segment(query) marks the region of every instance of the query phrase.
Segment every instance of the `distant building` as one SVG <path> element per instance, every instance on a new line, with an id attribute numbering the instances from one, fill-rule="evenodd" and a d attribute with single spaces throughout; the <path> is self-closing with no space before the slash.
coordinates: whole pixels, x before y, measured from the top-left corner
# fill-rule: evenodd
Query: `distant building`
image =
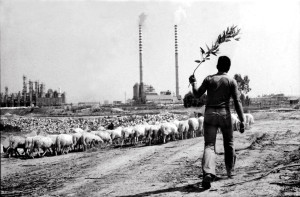
<path id="1" fill-rule="evenodd" d="M 154 87 L 150 85 L 146 85 L 145 83 L 144 87 L 145 95 L 158 95 L 155 91 Z"/>
<path id="2" fill-rule="evenodd" d="M 133 100 L 137 103 L 145 103 L 146 101 L 145 99 L 147 95 L 157 95 L 157 93 L 155 91 L 154 87 L 151 85 L 143 84 L 143 87 L 140 87 L 142 86 L 138 83 L 135 83 L 134 87 L 133 85 Z M 141 92 L 141 91 L 143 91 L 142 95 Z"/>
<path id="3" fill-rule="evenodd" d="M 113 101 L 113 105 L 121 105 L 122 103 L 122 101 Z"/>
<path id="4" fill-rule="evenodd" d="M 139 85 L 137 82 L 133 87 L 133 100 L 137 101 L 138 99 L 139 101 Z"/>
<path id="5" fill-rule="evenodd" d="M 168 91 L 161 91 L 159 95 L 157 93 L 156 95 L 150 94 L 146 95 L 146 101 L 147 103 L 164 104 L 178 103 L 182 103 L 182 100 L 177 98 L 174 92 L 172 95 L 171 91 L 167 90 Z"/>
<path id="6" fill-rule="evenodd" d="M 134 102 L 134 100 L 132 99 L 127 99 L 126 104 L 133 104 Z"/>
<path id="7" fill-rule="evenodd" d="M 99 102 L 80 102 L 79 101 L 78 106 L 99 106 L 102 104 Z"/>
<path id="8" fill-rule="evenodd" d="M 292 97 L 288 98 L 288 100 L 290 105 L 294 105 L 299 103 L 300 98 L 295 97 Z"/>
<path id="9" fill-rule="evenodd" d="M 172 94 L 173 93 L 169 90 L 165 91 L 161 91 L 160 94 L 156 93 L 155 88 L 151 85 L 144 84 L 144 89 L 143 87 L 145 97 L 143 99 L 139 98 L 139 92 L 140 88 L 138 83 L 136 83 L 133 87 L 133 99 L 136 103 L 140 103 L 142 99 L 143 101 L 144 99 L 145 103 L 165 104 L 170 103 L 182 103 L 181 97 L 176 97 L 174 93 Z"/>
<path id="10" fill-rule="evenodd" d="M 251 98 L 250 100 L 252 104 L 271 105 L 276 105 L 284 103 L 287 103 L 288 101 L 288 97 L 283 94 L 271 94 L 269 95 L 265 95 L 261 97 Z"/>
<path id="11" fill-rule="evenodd" d="M 171 91 L 167 90 L 168 91 L 161 91 L 160 94 L 163 95 L 171 95 Z"/>
<path id="12" fill-rule="evenodd" d="M 30 106 L 57 106 L 62 105 L 66 103 L 66 94 L 65 92 L 61 93 L 60 87 L 58 91 L 50 89 L 46 92 L 46 88 L 44 83 L 39 84 L 38 80 L 34 82 L 30 80 L 27 83 L 27 77 L 23 75 L 23 89 L 17 93 L 13 93 L 9 94 L 8 91 L 8 87 L 5 87 L 5 93 L 0 93 L 0 103 L 1 107 L 9 107 Z M 35 83 L 35 87 L 34 89 L 34 85 Z"/>

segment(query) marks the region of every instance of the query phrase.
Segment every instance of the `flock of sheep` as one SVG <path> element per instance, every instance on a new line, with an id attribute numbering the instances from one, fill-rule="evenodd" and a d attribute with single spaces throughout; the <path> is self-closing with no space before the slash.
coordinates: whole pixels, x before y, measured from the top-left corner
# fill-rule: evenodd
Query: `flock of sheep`
<path id="1" fill-rule="evenodd" d="M 90 130 L 87 126 L 84 130 L 81 128 L 71 128 L 68 132 L 59 134 L 53 134 L 41 133 L 37 135 L 25 137 L 21 136 L 9 136 L 9 146 L 3 150 L 10 156 L 20 156 L 21 154 L 18 150 L 22 149 L 22 155 L 29 158 L 33 158 L 37 156 L 41 157 L 48 153 L 52 155 L 63 154 L 67 153 L 70 151 L 84 151 L 98 145 L 105 146 L 113 144 L 117 144 L 121 146 L 126 145 L 136 145 L 140 143 L 144 143 L 148 145 L 163 143 L 172 140 L 179 140 L 201 136 L 203 135 L 203 130 L 204 116 L 185 119 L 180 121 L 175 119 L 170 121 L 152 122 L 150 124 L 146 122 L 138 124 L 134 126 L 120 126 L 112 130 L 108 130 L 101 126 L 96 129 Z M 246 128 L 249 128 L 250 124 L 255 123 L 252 114 L 245 114 Z M 239 120 L 235 114 L 231 114 L 234 131 L 239 129 Z"/>

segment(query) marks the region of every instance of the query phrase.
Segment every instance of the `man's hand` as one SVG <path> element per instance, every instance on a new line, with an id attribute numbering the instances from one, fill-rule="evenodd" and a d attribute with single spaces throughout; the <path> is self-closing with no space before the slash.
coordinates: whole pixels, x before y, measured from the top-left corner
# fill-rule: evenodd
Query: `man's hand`
<path id="1" fill-rule="evenodd" d="M 244 133 L 245 129 L 245 127 L 244 122 L 240 122 L 240 133 Z"/>
<path id="2" fill-rule="evenodd" d="M 192 84 L 196 82 L 196 79 L 194 75 L 191 75 L 189 78 L 189 82 Z"/>

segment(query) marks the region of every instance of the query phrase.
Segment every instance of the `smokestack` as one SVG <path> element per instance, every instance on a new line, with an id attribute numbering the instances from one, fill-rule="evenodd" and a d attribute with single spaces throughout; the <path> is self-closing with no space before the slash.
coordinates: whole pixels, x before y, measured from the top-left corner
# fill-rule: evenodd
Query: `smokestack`
<path id="1" fill-rule="evenodd" d="M 5 96 L 8 96 L 8 88 L 9 87 L 5 86 Z"/>
<path id="2" fill-rule="evenodd" d="M 35 94 L 38 94 L 39 93 L 38 89 L 39 91 L 39 82 L 37 81 L 33 82 L 35 83 Z"/>
<path id="3" fill-rule="evenodd" d="M 140 23 L 139 28 L 139 58 L 140 74 L 140 98 L 144 97 L 143 96 L 143 74 L 142 59 L 142 26 Z"/>
<path id="4" fill-rule="evenodd" d="M 139 20 L 139 57 L 140 73 L 140 89 L 139 94 L 140 100 L 143 104 L 144 100 L 144 92 L 143 75 L 142 58 L 142 27 L 144 22 L 146 18 L 146 16 L 143 12 L 141 15 L 140 13 Z"/>
<path id="5" fill-rule="evenodd" d="M 174 26 L 175 34 L 175 69 L 176 85 L 176 97 L 179 98 L 179 86 L 178 71 L 178 50 L 177 35 L 177 25 Z"/>
<path id="6" fill-rule="evenodd" d="M 21 94 L 19 90 L 17 97 L 17 100 L 18 104 L 16 105 L 20 106 L 20 105 L 21 101 L 20 103 L 21 99 Z"/>
<path id="7" fill-rule="evenodd" d="M 6 85 L 5 90 L 5 94 L 4 98 L 5 106 L 8 107 L 8 88 Z"/>
<path id="8" fill-rule="evenodd" d="M 23 93 L 24 102 L 26 99 L 27 89 L 27 85 L 26 80 L 27 78 L 24 74 L 23 77 L 23 90 L 22 95 Z"/>
<path id="9" fill-rule="evenodd" d="M 40 85 L 40 97 L 44 98 L 45 96 L 45 89 L 46 91 L 45 85 L 46 84 L 42 83 Z"/>
<path id="10" fill-rule="evenodd" d="M 29 82 L 29 96 L 30 106 L 32 104 L 33 90 L 33 83 L 30 79 Z"/>

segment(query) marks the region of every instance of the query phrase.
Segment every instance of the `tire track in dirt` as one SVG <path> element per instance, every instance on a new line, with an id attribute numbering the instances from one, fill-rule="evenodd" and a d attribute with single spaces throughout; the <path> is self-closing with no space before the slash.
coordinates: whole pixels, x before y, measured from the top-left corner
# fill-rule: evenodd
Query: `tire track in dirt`
<path id="1" fill-rule="evenodd" d="M 120 196 L 129 193 L 136 193 L 146 191 L 150 189 L 167 188 L 177 183 L 176 179 L 172 182 L 172 174 L 174 171 L 174 166 L 178 166 L 178 168 L 185 168 L 186 163 L 192 160 L 196 160 L 200 157 L 203 140 L 203 138 L 188 139 L 190 140 L 170 142 L 163 145 L 139 147 L 135 148 L 130 148 L 126 150 L 120 149 L 120 154 L 115 157 L 97 165 L 95 168 L 91 168 L 84 176 L 77 180 L 77 184 L 71 186 L 55 192 L 53 195 L 64 196 L 71 196 L 75 195 L 88 196 Z M 94 179 L 84 179 L 88 177 Z M 195 151 L 197 148 L 199 152 Z"/>
<path id="2" fill-rule="evenodd" d="M 100 150 L 94 149 L 83 153 L 79 152 L 66 155 L 51 157 L 47 157 L 35 159 L 24 160 L 12 158 L 17 162 L 11 163 L 2 169 L 6 171 L 5 175 L 1 175 L 1 196 L 40 196 L 46 193 L 52 192 L 67 185 L 72 182 L 90 168 L 96 165 L 93 158 L 97 158 L 97 154 L 107 152 L 104 150 Z M 1 163 L 10 162 L 11 159 L 1 158 Z M 98 152 L 92 152 L 96 150 Z M 17 168 L 17 171 L 13 170 Z"/>

